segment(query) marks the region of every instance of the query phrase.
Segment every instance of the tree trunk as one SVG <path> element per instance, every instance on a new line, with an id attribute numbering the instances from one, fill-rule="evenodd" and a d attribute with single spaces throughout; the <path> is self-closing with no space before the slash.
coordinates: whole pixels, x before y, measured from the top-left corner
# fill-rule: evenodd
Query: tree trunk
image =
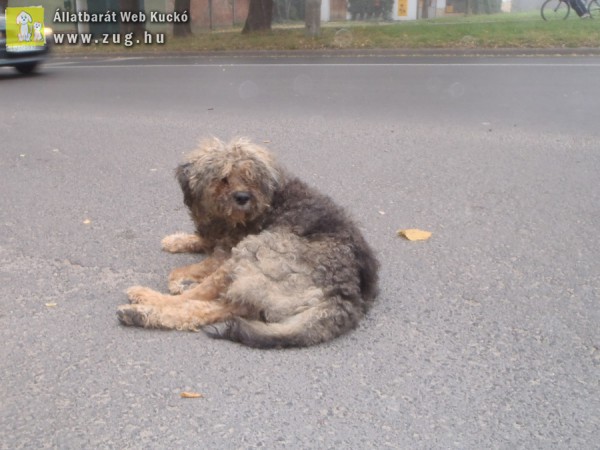
<path id="1" fill-rule="evenodd" d="M 273 14 L 273 0 L 250 0 L 248 14 L 242 33 L 245 34 L 257 31 L 267 31 L 271 29 L 272 18 Z"/>
<path id="2" fill-rule="evenodd" d="M 191 7 L 191 0 L 175 0 L 174 11 L 181 14 L 186 13 L 188 18 L 187 22 L 183 23 L 173 23 L 173 32 L 174 36 L 183 37 L 192 35 L 191 26 L 191 15 L 190 11 Z"/>
<path id="3" fill-rule="evenodd" d="M 307 36 L 316 37 L 320 35 L 321 2 L 321 0 L 306 0 L 305 9 L 305 27 Z"/>
<path id="4" fill-rule="evenodd" d="M 134 32 L 136 36 L 143 36 L 145 29 L 145 23 L 141 22 L 121 22 L 121 33 L 125 33 Z M 140 0 L 120 0 L 119 3 L 120 11 L 127 11 L 136 14 L 144 10 L 140 7 Z"/>
<path id="5" fill-rule="evenodd" d="M 428 18 L 429 6 L 429 0 L 423 0 L 422 4 L 421 19 L 426 19 Z"/>

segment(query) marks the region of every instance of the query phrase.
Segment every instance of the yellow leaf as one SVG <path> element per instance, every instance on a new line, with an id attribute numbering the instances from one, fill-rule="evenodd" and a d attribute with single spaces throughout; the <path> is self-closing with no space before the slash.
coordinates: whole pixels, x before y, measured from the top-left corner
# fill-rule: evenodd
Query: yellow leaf
<path id="1" fill-rule="evenodd" d="M 202 394 L 194 392 L 181 392 L 180 395 L 181 398 L 202 398 L 203 396 Z"/>
<path id="2" fill-rule="evenodd" d="M 83 222 L 83 224 L 89 225 L 90 223 L 91 225 L 91 220 L 89 219 L 85 219 Z"/>
<path id="3" fill-rule="evenodd" d="M 51 303 L 46 303 L 45 306 L 50 308 L 51 307 L 56 307 L 57 305 L 58 304 L 53 302 Z"/>
<path id="4" fill-rule="evenodd" d="M 427 240 L 432 236 L 431 232 L 418 229 L 406 229 L 402 230 L 398 230 L 397 234 L 403 237 L 408 240 L 412 241 Z"/>

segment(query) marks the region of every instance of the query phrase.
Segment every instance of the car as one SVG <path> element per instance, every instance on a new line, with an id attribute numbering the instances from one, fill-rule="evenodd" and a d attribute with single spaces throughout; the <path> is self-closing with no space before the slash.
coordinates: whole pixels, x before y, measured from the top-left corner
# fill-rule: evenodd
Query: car
<path id="1" fill-rule="evenodd" d="M 0 67 L 5 66 L 12 66 L 19 72 L 23 74 L 28 74 L 33 72 L 38 68 L 39 64 L 47 58 L 50 52 L 50 45 L 52 32 L 50 28 L 45 27 L 44 32 L 46 40 L 43 46 L 35 47 L 31 47 L 26 51 L 13 51 L 7 49 L 6 28 L 6 19 L 4 14 L 0 14 Z"/>

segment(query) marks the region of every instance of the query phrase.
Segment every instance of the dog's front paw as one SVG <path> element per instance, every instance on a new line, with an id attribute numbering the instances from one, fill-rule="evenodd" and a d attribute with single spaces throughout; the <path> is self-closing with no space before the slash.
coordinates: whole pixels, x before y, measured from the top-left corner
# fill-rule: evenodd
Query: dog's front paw
<path id="1" fill-rule="evenodd" d="M 121 305 L 117 310 L 117 316 L 120 322 L 125 325 L 130 326 L 137 326 L 144 327 L 148 326 L 149 321 L 148 318 L 148 310 L 142 305 Z"/>
<path id="2" fill-rule="evenodd" d="M 195 252 L 201 252 L 203 249 L 203 243 L 201 238 L 197 235 L 184 233 L 177 233 L 166 236 L 161 242 L 161 246 L 163 250 L 172 253 Z"/>

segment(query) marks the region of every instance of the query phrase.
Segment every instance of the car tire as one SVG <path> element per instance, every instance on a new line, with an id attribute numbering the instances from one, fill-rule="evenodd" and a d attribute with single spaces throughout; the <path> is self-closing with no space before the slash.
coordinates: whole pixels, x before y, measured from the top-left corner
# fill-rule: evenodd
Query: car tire
<path id="1" fill-rule="evenodd" d="M 17 71 L 22 74 L 28 74 L 33 73 L 36 69 L 38 65 L 38 63 L 37 62 L 33 62 L 31 63 L 27 63 L 16 65 L 14 66 Z"/>

